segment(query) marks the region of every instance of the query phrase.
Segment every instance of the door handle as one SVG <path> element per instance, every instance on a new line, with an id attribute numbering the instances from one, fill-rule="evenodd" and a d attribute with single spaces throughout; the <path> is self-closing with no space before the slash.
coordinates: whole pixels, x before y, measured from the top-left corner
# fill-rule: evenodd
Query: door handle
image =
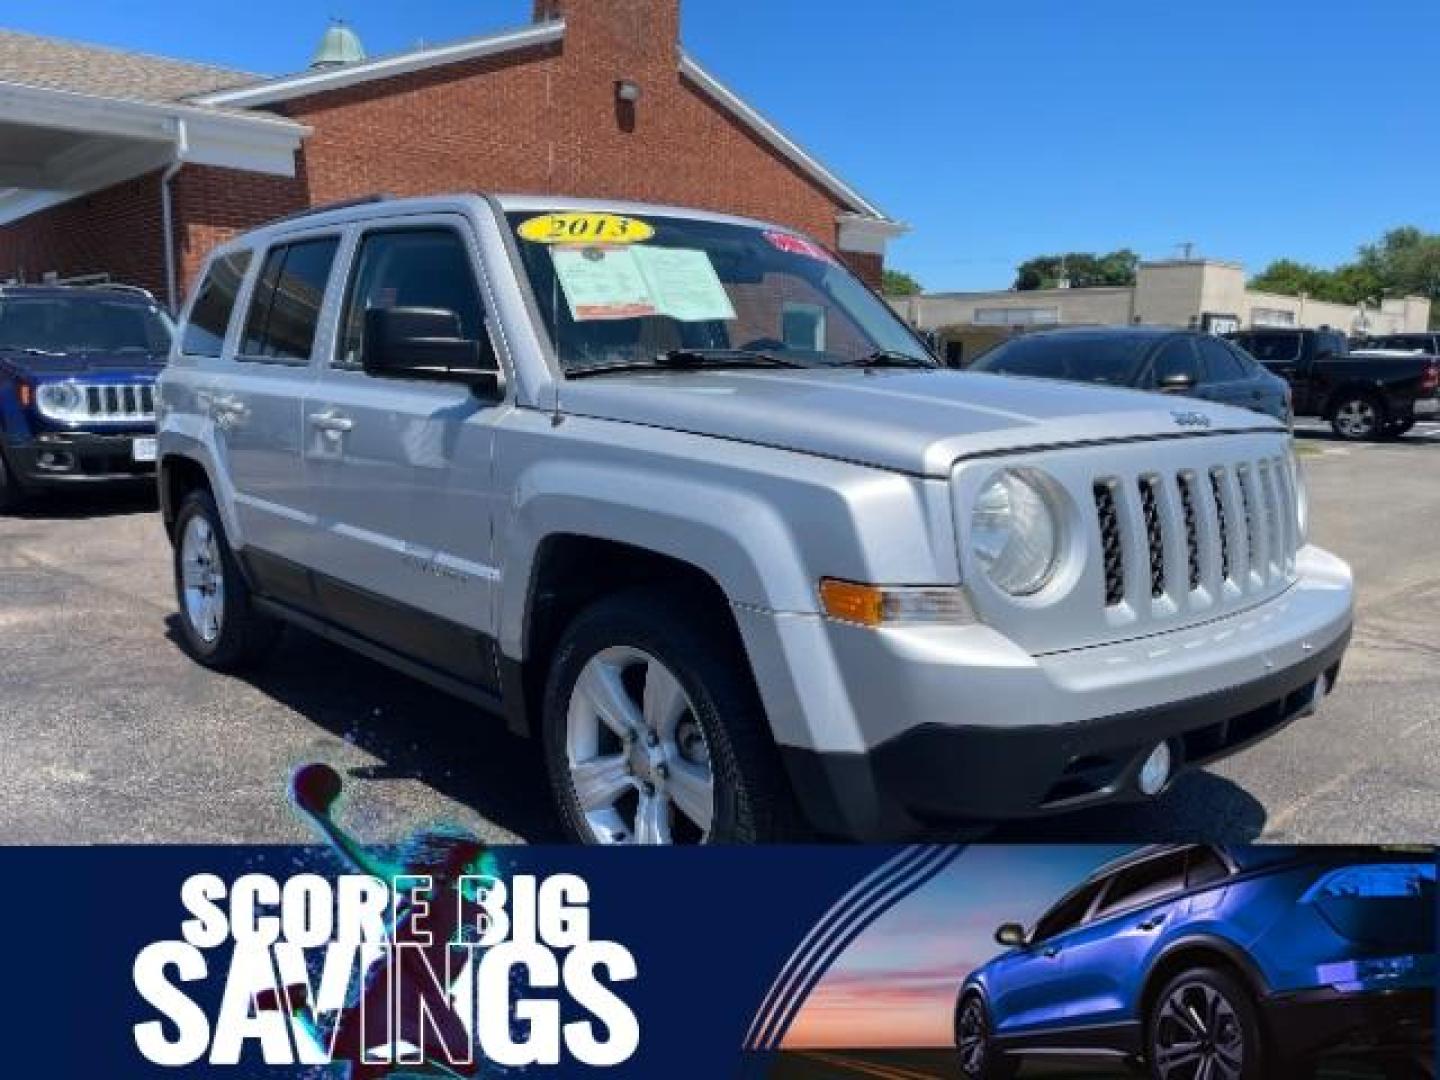
<path id="1" fill-rule="evenodd" d="M 352 419 L 334 412 L 325 412 L 310 415 L 309 420 L 312 426 L 321 431 L 331 434 L 341 434 L 351 431 L 355 425 Z"/>
<path id="2" fill-rule="evenodd" d="M 1054 958 L 1059 954 L 1059 949 L 1054 946 L 1047 946 L 1042 951 L 1042 956 L 1048 959 Z"/>
<path id="3" fill-rule="evenodd" d="M 1159 928 L 1165 920 L 1166 916 L 1162 915 L 1158 915 L 1136 925 L 1138 930 L 1147 932 L 1151 932 Z"/>

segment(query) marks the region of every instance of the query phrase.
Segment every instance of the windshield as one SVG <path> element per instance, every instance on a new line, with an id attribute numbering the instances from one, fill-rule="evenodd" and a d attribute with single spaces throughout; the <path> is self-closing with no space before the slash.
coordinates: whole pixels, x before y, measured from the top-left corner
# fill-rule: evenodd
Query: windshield
<path id="1" fill-rule="evenodd" d="M 0 299 L 0 349 L 29 350 L 58 354 L 94 352 L 131 352 L 163 355 L 169 350 L 171 336 L 170 323 L 158 308 L 131 300 L 113 300 L 88 295 L 71 297 L 51 296 L 13 296 Z"/>
<path id="2" fill-rule="evenodd" d="M 971 370 L 1001 374 L 1049 378 L 1127 386 L 1135 383 L 1143 358 L 1156 339 L 1147 335 L 1039 335 L 1016 338 L 993 349 L 977 360 Z"/>
<path id="3" fill-rule="evenodd" d="M 932 364 L 924 347 L 889 308 L 818 244 L 785 230 L 649 214 L 642 218 L 601 213 L 528 211 L 508 213 L 522 262 L 561 364 L 568 371 L 655 363 L 657 358 L 683 351 L 742 350 L 809 365 L 860 363 L 880 352 Z"/>

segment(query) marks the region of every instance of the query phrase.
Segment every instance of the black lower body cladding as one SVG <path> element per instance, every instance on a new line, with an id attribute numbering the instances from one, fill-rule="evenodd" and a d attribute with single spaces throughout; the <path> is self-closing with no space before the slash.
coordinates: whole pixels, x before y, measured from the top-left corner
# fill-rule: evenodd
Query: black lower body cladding
<path id="1" fill-rule="evenodd" d="M 1177 770 L 1217 760 L 1269 735 L 1312 711 L 1316 701 L 1334 686 L 1350 636 L 1348 632 L 1301 663 L 1260 679 L 1199 697 L 1134 712 L 1067 725 L 1019 727 L 923 723 L 865 753 L 828 753 L 793 747 L 780 748 L 801 806 L 806 807 L 815 828 L 827 834 L 867 840 L 892 839 L 941 823 L 997 821 L 1048 815 L 1108 802 L 1141 798 L 1134 781 L 1147 754 L 1160 742 L 1170 743 Z"/>

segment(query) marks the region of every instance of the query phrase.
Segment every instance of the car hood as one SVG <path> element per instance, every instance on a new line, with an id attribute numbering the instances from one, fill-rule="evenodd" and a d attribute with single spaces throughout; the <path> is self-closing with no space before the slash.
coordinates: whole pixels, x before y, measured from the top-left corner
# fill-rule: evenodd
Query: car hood
<path id="1" fill-rule="evenodd" d="M 0 350 L 0 366 L 14 374 L 35 379 L 81 379 L 98 376 L 109 377 L 126 374 L 157 375 L 165 367 L 166 357 L 131 352 L 109 353 L 98 351 L 57 356 L 33 354 L 10 350 Z"/>
<path id="2" fill-rule="evenodd" d="M 860 369 L 770 370 L 614 373 L 566 381 L 559 390 L 561 412 L 776 447 L 920 475 L 946 477 L 959 458 L 1064 445 L 1237 431 L 1284 430 L 1274 419 L 1252 412 L 1188 398 L 1056 381 L 938 370 Z"/>

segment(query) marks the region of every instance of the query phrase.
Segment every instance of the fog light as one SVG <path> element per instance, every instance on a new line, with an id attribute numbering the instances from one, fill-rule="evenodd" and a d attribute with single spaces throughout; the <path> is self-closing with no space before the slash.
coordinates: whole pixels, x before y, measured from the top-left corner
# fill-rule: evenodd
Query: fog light
<path id="1" fill-rule="evenodd" d="M 1138 786 L 1141 793 L 1147 796 L 1154 796 L 1162 790 L 1170 778 L 1172 767 L 1172 754 L 1168 743 L 1162 742 L 1155 746 L 1142 764 L 1138 779 Z"/>

